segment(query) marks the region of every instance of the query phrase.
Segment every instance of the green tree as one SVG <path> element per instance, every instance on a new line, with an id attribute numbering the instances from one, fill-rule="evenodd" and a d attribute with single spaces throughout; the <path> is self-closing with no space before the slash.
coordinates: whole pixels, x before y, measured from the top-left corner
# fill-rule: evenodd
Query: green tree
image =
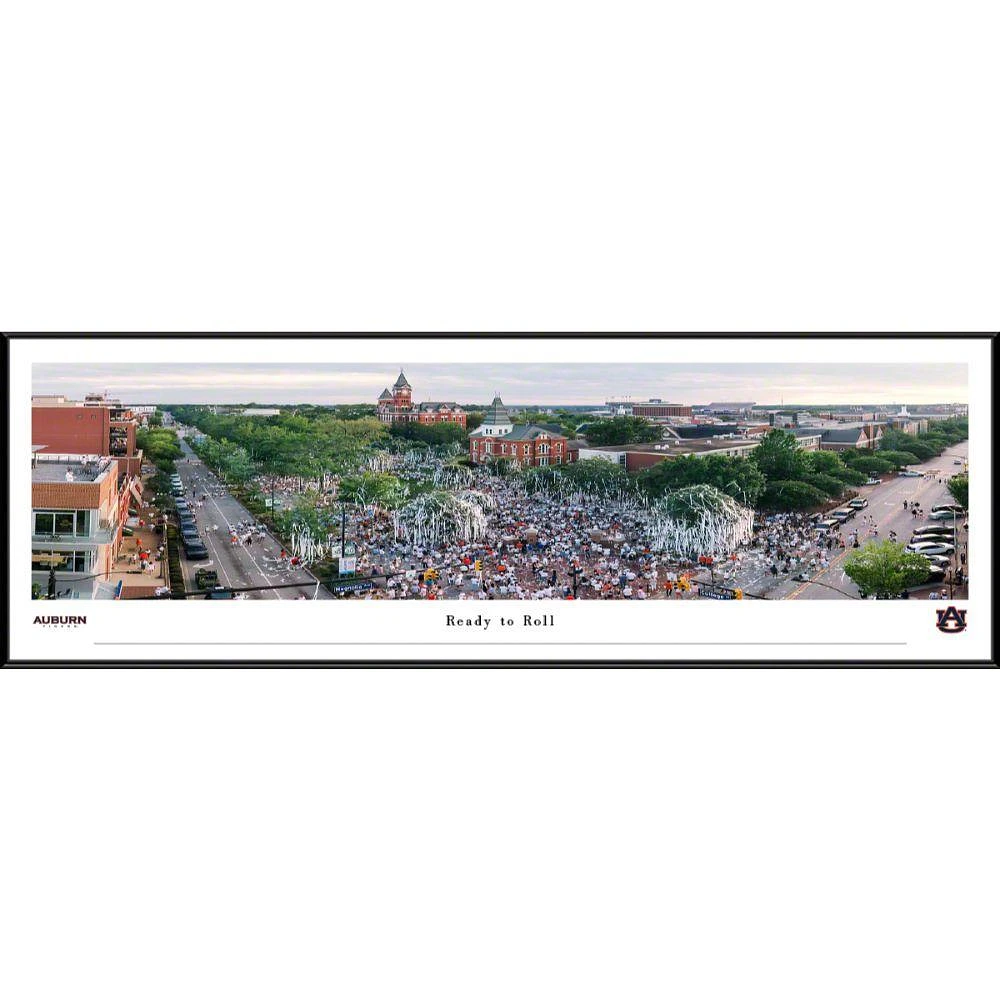
<path id="1" fill-rule="evenodd" d="M 830 473 L 835 478 L 846 485 L 853 486 L 859 486 L 864 485 L 867 481 L 867 477 L 865 473 L 849 468 L 845 467 Z"/>
<path id="2" fill-rule="evenodd" d="M 809 473 L 803 481 L 819 490 L 828 498 L 837 498 L 843 495 L 846 490 L 846 485 L 839 479 L 836 476 L 819 473 Z"/>
<path id="3" fill-rule="evenodd" d="M 789 482 L 804 479 L 810 468 L 810 460 L 805 452 L 800 449 L 794 435 L 777 428 L 766 433 L 759 446 L 751 453 L 750 458 L 758 467 L 768 482 L 775 481 Z"/>
<path id="4" fill-rule="evenodd" d="M 876 474 L 884 474 L 892 471 L 893 467 L 892 463 L 876 457 L 874 454 L 867 454 L 852 459 L 850 463 L 850 469 L 871 475 Z"/>
<path id="5" fill-rule="evenodd" d="M 890 462 L 895 470 L 906 466 L 918 464 L 921 460 L 914 454 L 909 452 L 893 450 L 889 451 L 882 449 L 877 452 L 878 457 L 884 461 Z"/>
<path id="6" fill-rule="evenodd" d="M 773 511 L 792 511 L 805 510 L 821 506 L 826 498 L 823 492 L 803 481 L 785 480 L 769 481 L 760 499 L 759 505 L 761 509 Z"/>
<path id="7" fill-rule="evenodd" d="M 952 476 L 948 482 L 948 489 L 954 499 L 964 510 L 968 509 L 969 478 L 967 474 Z"/>
<path id="8" fill-rule="evenodd" d="M 392 425 L 390 432 L 393 436 L 430 445 L 446 445 L 452 443 L 463 443 L 467 441 L 469 432 L 459 424 L 449 422 L 433 424 L 413 423 L 400 423 Z"/>
<path id="9" fill-rule="evenodd" d="M 855 583 L 863 593 L 881 599 L 898 599 L 905 590 L 926 581 L 930 574 L 930 562 L 925 556 L 908 552 L 902 544 L 886 540 L 870 542 L 849 556 L 844 562 L 844 571 Z"/>
<path id="10" fill-rule="evenodd" d="M 377 504 L 385 507 L 394 508 L 402 504 L 409 497 L 409 488 L 397 477 L 389 473 L 375 472 L 368 472 L 360 475 L 344 477 L 339 483 L 337 498 L 352 504 Z"/>
<path id="11" fill-rule="evenodd" d="M 621 445 L 654 442 L 662 439 L 662 431 L 658 426 L 642 418 L 622 416 L 609 419 L 600 419 L 587 424 L 585 434 L 588 442 L 595 445 Z"/>
<path id="12" fill-rule="evenodd" d="M 660 497 L 673 490 L 687 486 L 703 484 L 712 485 L 748 506 L 754 507 L 764 490 L 766 480 L 757 465 L 751 459 L 719 455 L 700 457 L 692 455 L 665 460 L 638 474 L 637 481 L 638 487 L 652 497 Z"/>

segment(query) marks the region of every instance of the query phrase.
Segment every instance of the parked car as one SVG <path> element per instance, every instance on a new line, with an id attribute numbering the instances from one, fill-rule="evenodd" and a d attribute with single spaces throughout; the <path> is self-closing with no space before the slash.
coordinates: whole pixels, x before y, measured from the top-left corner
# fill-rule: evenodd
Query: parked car
<path id="1" fill-rule="evenodd" d="M 214 600 L 223 599 L 232 600 L 235 596 L 233 592 L 220 587 L 220 588 L 210 590 L 206 593 L 205 598 Z"/>
<path id="2" fill-rule="evenodd" d="M 942 511 L 954 512 L 957 514 L 963 514 L 964 510 L 958 503 L 946 503 L 944 504 L 933 505 L 931 509 L 932 513 Z"/>
<path id="3" fill-rule="evenodd" d="M 953 461 L 953 465 L 960 466 L 963 464 L 962 460 L 958 459 L 957 459 Z"/>
<path id="4" fill-rule="evenodd" d="M 856 510 L 864 509 L 868 506 L 869 502 L 866 498 L 858 497 L 853 499 L 849 502 L 848 506 Z"/>
<path id="5" fill-rule="evenodd" d="M 188 559 L 193 560 L 205 559 L 208 558 L 208 550 L 201 541 L 195 541 L 184 546 Z"/>
<path id="6" fill-rule="evenodd" d="M 880 478 L 869 478 L 866 485 L 870 486 L 882 484 L 883 480 Z"/>
<path id="7" fill-rule="evenodd" d="M 911 536 L 911 542 L 920 542 L 924 541 L 931 542 L 947 542 L 954 545 L 955 537 L 952 533 L 920 533 Z"/>
<path id="8" fill-rule="evenodd" d="M 900 477 L 917 478 L 923 478 L 923 473 L 917 471 L 911 470 L 904 470 L 899 473 Z"/>
<path id="9" fill-rule="evenodd" d="M 207 590 L 212 589 L 219 585 L 219 580 L 217 571 L 208 569 L 198 569 L 195 575 L 195 583 L 198 588 Z"/>
<path id="10" fill-rule="evenodd" d="M 947 568 L 951 566 L 953 559 L 946 555 L 930 555 L 925 557 L 934 565 L 943 568 Z"/>
<path id="11" fill-rule="evenodd" d="M 856 516 L 856 510 L 848 508 L 842 508 L 834 511 L 830 514 L 830 518 L 842 523 L 846 522 Z"/>
<path id="12" fill-rule="evenodd" d="M 817 523 L 816 529 L 821 532 L 826 532 L 839 527 L 841 522 L 833 519 L 827 519 Z"/>
<path id="13" fill-rule="evenodd" d="M 932 510 L 929 516 L 932 520 L 945 520 L 950 521 L 960 516 L 961 512 L 948 509 L 942 509 L 940 510 Z"/>
<path id="14" fill-rule="evenodd" d="M 943 542 L 912 542 L 906 546 L 906 551 L 924 555 L 952 554 L 955 550 L 954 545 Z"/>

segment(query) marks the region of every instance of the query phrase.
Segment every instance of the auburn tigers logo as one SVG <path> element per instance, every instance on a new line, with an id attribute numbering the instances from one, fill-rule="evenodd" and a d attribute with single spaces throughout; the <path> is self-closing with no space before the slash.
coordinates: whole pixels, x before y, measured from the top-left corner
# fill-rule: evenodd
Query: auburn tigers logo
<path id="1" fill-rule="evenodd" d="M 966 629 L 966 622 L 967 610 L 958 610 L 953 606 L 949 606 L 946 610 L 936 610 L 937 617 L 937 621 L 936 625 L 937 629 L 943 632 L 953 634 L 960 633 Z"/>

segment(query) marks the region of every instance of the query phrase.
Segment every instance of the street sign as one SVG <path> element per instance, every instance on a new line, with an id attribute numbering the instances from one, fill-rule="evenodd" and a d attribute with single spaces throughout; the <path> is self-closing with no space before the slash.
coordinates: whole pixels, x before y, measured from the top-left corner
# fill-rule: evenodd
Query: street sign
<path id="1" fill-rule="evenodd" d="M 714 585 L 698 583 L 699 597 L 722 600 L 732 600 L 736 599 L 736 592 L 731 589 Z"/>
<path id="2" fill-rule="evenodd" d="M 374 588 L 374 582 L 370 580 L 334 580 L 330 586 L 333 591 L 338 593 L 367 591 Z"/>

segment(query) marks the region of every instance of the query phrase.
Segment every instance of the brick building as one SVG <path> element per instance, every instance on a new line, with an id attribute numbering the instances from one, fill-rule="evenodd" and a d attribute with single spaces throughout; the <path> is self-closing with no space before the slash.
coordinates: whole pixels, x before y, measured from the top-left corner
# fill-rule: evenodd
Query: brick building
<path id="1" fill-rule="evenodd" d="M 605 405 L 611 412 L 612 416 L 631 416 L 657 422 L 671 422 L 681 419 L 691 420 L 693 411 L 690 405 L 668 402 L 657 398 L 643 401 L 621 400 L 608 400 Z"/>
<path id="2" fill-rule="evenodd" d="M 823 429 L 819 449 L 839 452 L 854 449 L 878 449 L 882 435 L 882 427 L 878 424 L 865 424 L 846 428 L 830 429 Z"/>
<path id="3" fill-rule="evenodd" d="M 572 459 L 567 438 L 556 425 L 534 424 L 515 425 L 498 394 L 488 409 L 482 425 L 469 435 L 470 459 L 475 464 L 501 459 L 507 459 L 526 466 L 567 465 Z"/>
<path id="4" fill-rule="evenodd" d="M 41 396 L 32 398 L 32 444 L 44 446 L 49 453 L 109 456 L 119 460 L 119 475 L 140 473 L 142 454 L 136 447 L 136 432 L 138 420 L 132 410 L 118 401 L 95 394 L 89 394 L 84 402 L 71 401 L 59 396 Z"/>
<path id="5" fill-rule="evenodd" d="M 377 417 L 385 423 L 418 423 L 423 424 L 454 423 L 464 428 L 468 419 L 465 412 L 456 402 L 429 401 L 416 404 L 412 402 L 412 388 L 401 370 L 392 390 L 384 389 L 377 401 Z"/>
<path id="6" fill-rule="evenodd" d="M 32 583 L 38 585 L 43 594 L 47 594 L 50 567 L 55 566 L 57 594 L 62 598 L 91 599 L 99 594 L 102 581 L 108 581 L 121 544 L 130 502 L 139 502 L 141 494 L 137 478 L 121 473 L 118 460 L 107 456 L 68 454 L 39 454 L 35 452 L 32 456 Z"/>

